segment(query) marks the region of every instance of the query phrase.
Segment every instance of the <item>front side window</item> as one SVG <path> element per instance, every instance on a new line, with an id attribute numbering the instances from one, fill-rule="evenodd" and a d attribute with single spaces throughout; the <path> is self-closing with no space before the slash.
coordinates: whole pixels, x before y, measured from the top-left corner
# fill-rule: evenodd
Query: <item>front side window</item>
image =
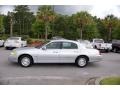
<path id="1" fill-rule="evenodd" d="M 62 49 L 78 49 L 77 44 L 70 42 L 63 42 L 62 45 Z"/>
<path id="2" fill-rule="evenodd" d="M 48 43 L 50 44 L 46 45 L 46 49 L 61 49 L 61 42 L 51 42 L 53 43 Z"/>

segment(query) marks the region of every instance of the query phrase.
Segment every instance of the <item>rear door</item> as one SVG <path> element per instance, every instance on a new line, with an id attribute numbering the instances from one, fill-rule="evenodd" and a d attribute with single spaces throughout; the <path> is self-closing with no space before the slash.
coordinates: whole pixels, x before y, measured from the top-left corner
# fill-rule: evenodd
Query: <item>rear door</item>
<path id="1" fill-rule="evenodd" d="M 68 63 L 74 63 L 76 58 L 77 57 L 79 52 L 78 51 L 78 47 L 76 43 L 70 42 L 62 42 L 62 47 L 60 55 L 61 62 Z"/>

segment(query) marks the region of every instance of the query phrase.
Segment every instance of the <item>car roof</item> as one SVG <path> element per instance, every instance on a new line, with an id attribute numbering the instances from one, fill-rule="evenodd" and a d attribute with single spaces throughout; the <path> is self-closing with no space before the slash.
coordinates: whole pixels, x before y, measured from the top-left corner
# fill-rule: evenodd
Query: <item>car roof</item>
<path id="1" fill-rule="evenodd" d="M 21 37 L 17 37 L 15 38 L 19 38 Z M 11 36 L 14 37 L 16 36 Z"/>
<path id="2" fill-rule="evenodd" d="M 60 40 L 53 40 L 50 42 L 68 42 L 79 43 L 77 41 L 71 40 L 62 39 Z"/>

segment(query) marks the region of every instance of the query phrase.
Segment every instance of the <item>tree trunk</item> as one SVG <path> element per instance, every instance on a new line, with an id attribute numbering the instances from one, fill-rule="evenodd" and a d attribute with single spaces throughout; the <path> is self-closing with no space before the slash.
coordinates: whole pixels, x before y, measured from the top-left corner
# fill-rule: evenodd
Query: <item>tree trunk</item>
<path id="1" fill-rule="evenodd" d="M 13 36 L 13 21 L 11 16 L 10 23 L 10 36 Z"/>
<path id="2" fill-rule="evenodd" d="M 38 34 L 38 40 L 39 38 L 39 32 Z"/>
<path id="3" fill-rule="evenodd" d="M 82 39 L 82 31 L 83 31 L 81 27 L 80 32 L 80 39 Z"/>
<path id="4" fill-rule="evenodd" d="M 110 26 L 109 31 L 109 35 L 108 39 L 110 42 L 112 33 L 112 28 Z"/>
<path id="5" fill-rule="evenodd" d="M 47 41 L 47 40 L 48 36 L 47 38 L 48 34 L 48 23 L 46 23 L 45 28 L 45 41 Z"/>

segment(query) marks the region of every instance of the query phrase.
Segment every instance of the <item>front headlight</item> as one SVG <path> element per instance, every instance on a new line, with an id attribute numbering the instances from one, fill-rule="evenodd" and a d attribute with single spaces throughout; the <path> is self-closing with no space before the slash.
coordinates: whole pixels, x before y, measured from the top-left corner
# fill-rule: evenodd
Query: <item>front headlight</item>
<path id="1" fill-rule="evenodd" d="M 15 50 L 14 50 L 9 54 L 16 56 L 17 54 Z"/>

